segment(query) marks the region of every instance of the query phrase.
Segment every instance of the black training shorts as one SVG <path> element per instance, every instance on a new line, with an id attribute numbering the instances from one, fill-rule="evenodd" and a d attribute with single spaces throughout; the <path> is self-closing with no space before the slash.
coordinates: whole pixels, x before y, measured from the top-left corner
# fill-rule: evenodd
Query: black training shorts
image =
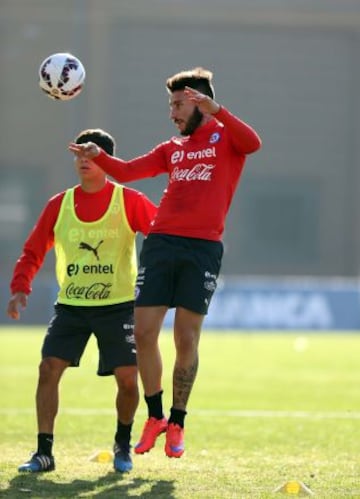
<path id="1" fill-rule="evenodd" d="M 140 263 L 136 285 L 136 294 L 135 307 L 152 306 L 182 307 L 202 315 L 206 315 L 213 294 L 216 288 L 217 280 L 220 270 L 223 253 L 223 247 L 222 242 L 160 234 L 151 234 L 144 240 L 140 256 Z"/>
<path id="2" fill-rule="evenodd" d="M 136 351 L 134 335 L 134 301 L 119 304 L 104 306 L 72 306 L 60 304 L 56 304 L 54 314 L 49 324 L 42 348 L 42 358 L 49 357 L 56 357 L 70 362 L 72 366 L 79 366 L 80 360 L 92 332 L 96 336 L 99 352 L 99 358 L 97 374 L 101 376 L 111 375 L 116 367 L 136 365 Z"/>

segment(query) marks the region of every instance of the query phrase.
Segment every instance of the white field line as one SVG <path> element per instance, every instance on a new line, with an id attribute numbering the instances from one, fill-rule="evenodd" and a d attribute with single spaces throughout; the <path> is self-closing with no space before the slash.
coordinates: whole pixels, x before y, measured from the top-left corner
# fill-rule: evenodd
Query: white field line
<path id="1" fill-rule="evenodd" d="M 331 411 L 327 412 L 307 411 L 266 410 L 233 410 L 189 409 L 191 415 L 202 417 L 206 417 L 210 416 L 215 417 L 250 418 L 283 418 L 306 419 L 314 420 L 333 419 L 348 419 L 353 420 L 360 419 L 360 411 Z M 105 415 L 114 416 L 115 409 L 70 408 L 60 408 L 59 413 L 67 415 L 78 416 Z M 9 416 L 14 415 L 35 414 L 35 408 L 27 408 L 23 409 L 11 408 L 0 408 L 0 415 Z M 144 415 L 146 410 L 139 410 L 138 414 Z"/>

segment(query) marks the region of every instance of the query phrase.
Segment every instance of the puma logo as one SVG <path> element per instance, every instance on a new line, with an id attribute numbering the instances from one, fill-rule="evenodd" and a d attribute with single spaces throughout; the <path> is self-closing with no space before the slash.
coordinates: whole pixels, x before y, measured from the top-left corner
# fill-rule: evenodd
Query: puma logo
<path id="1" fill-rule="evenodd" d="M 97 244 L 98 245 L 94 248 L 87 243 L 83 242 L 80 242 L 79 247 L 79 249 L 85 249 L 94 253 L 95 256 L 98 261 L 100 260 L 98 254 L 98 249 L 100 245 L 105 241 L 102 240 Z"/>

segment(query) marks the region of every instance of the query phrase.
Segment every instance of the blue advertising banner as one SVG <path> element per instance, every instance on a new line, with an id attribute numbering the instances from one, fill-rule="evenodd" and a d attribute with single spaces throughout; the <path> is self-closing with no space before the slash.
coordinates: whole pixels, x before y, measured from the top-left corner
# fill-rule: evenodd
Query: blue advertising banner
<path id="1" fill-rule="evenodd" d="M 295 279 L 269 280 L 258 278 L 227 278 L 221 280 L 211 302 L 209 312 L 204 321 L 204 329 L 251 330 L 349 330 L 360 331 L 360 281 L 347 279 Z M 17 325 L 34 324 L 46 324 L 52 315 L 57 292 L 56 284 L 53 280 L 39 279 L 35 282 L 33 294 L 29 297 L 28 308 L 22 312 L 20 321 L 11 321 L 6 315 L 6 305 L 9 297 L 7 285 L 0 285 L 0 297 L 3 309 L 0 315 L 0 323 Z M 171 309 L 166 316 L 164 326 L 172 327 L 174 313 Z"/>
<path id="2" fill-rule="evenodd" d="M 277 281 L 230 279 L 220 283 L 213 297 L 208 314 L 204 323 L 204 328 L 215 329 L 280 330 L 360 330 L 360 288 L 358 283 L 340 280 L 329 280 L 323 281 L 311 280 L 291 280 Z M 165 320 L 167 327 L 172 323 L 172 314 L 170 311 Z"/>

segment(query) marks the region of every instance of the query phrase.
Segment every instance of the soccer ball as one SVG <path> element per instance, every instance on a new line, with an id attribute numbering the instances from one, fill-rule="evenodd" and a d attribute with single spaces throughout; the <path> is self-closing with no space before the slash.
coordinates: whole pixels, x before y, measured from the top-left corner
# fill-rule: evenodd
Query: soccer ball
<path id="1" fill-rule="evenodd" d="M 56 53 L 46 58 L 41 64 L 39 68 L 39 83 L 40 87 L 50 98 L 63 101 L 70 100 L 79 95 L 83 87 L 86 73 L 83 65 L 79 59 L 70 53 Z"/>

